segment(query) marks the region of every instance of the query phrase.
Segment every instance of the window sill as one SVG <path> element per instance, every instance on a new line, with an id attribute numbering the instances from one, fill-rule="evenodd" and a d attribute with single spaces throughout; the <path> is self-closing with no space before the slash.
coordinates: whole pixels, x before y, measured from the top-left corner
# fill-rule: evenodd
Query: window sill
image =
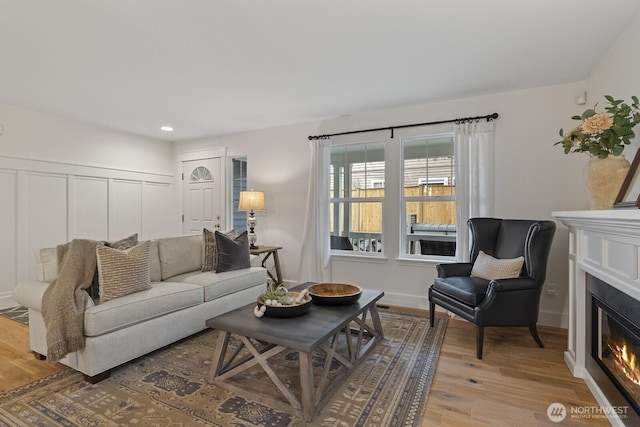
<path id="1" fill-rule="evenodd" d="M 415 264 L 425 264 L 432 265 L 454 263 L 456 262 L 455 257 L 433 257 L 435 258 L 422 257 L 418 258 L 399 257 L 395 259 L 400 264 L 408 264 L 406 265 Z"/>
<path id="2" fill-rule="evenodd" d="M 349 253 L 346 250 L 345 253 L 331 253 L 331 260 L 346 261 L 358 261 L 376 263 L 383 263 L 387 262 L 388 258 L 382 254 L 378 254 L 368 253 L 363 252 Z"/>

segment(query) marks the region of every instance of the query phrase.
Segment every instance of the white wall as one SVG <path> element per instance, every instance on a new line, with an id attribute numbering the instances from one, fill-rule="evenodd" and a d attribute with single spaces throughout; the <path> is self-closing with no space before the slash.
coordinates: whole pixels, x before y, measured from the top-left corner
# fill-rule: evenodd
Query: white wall
<path id="1" fill-rule="evenodd" d="M 291 282 L 298 281 L 300 255 L 302 244 L 314 244 L 301 240 L 307 191 L 309 160 L 308 135 L 438 120 L 497 112 L 501 115 L 496 124 L 496 193 L 495 214 L 502 217 L 551 219 L 552 210 L 586 209 L 587 201 L 581 179 L 584 162 L 578 157 L 565 156 L 560 148 L 552 145 L 559 139 L 558 129 L 570 125 L 570 117 L 582 110 L 574 101 L 576 94 L 583 90 L 584 81 L 569 84 L 382 111 L 376 113 L 352 115 L 316 123 L 309 123 L 179 143 L 175 145 L 177 153 L 213 147 L 228 147 L 228 155 L 248 155 L 249 186 L 266 192 L 268 211 L 267 217 L 258 217 L 258 244 L 284 246 L 281 256 L 284 278 Z M 427 262 L 396 261 L 396 253 L 389 253 L 384 261 L 367 259 L 359 261 L 336 259 L 332 262 L 333 280 L 350 282 L 385 290 L 385 303 L 427 308 L 427 288 L 435 275 L 435 265 Z M 541 323 L 559 325 L 565 308 L 567 275 L 566 261 L 567 245 L 566 233 L 559 232 L 554 242 L 549 269 L 548 280 L 559 285 L 556 297 L 542 296 Z"/>
<path id="2" fill-rule="evenodd" d="M 575 102 L 575 96 L 583 87 L 583 82 L 496 94 L 340 118 L 322 123 L 322 133 L 407 123 L 415 123 L 499 112 L 500 118 L 496 121 L 495 144 L 495 215 L 499 217 L 516 218 L 553 219 L 550 212 L 561 209 L 585 209 L 587 205 L 586 194 L 581 180 L 584 160 L 576 156 L 565 156 L 560 148 L 552 145 L 559 139 L 558 130 L 571 124 L 570 117 L 582 110 Z M 365 261 L 355 265 L 352 260 L 336 259 L 332 262 L 333 280 L 352 282 L 385 290 L 385 302 L 424 308 L 428 308 L 427 289 L 436 275 L 435 264 L 426 262 L 419 263 L 395 260 L 395 254 L 388 254 L 389 258 L 383 262 Z M 566 311 L 568 274 L 566 265 L 567 243 L 566 231 L 559 230 L 554 241 L 548 269 L 547 282 L 558 284 L 557 295 L 553 297 L 543 294 L 541 301 L 540 323 L 552 325 L 564 324 L 563 317 Z"/>
<path id="3" fill-rule="evenodd" d="M 2 199 L 0 214 L 0 307 L 15 305 L 11 298 L 11 291 L 18 282 L 36 279 L 35 254 L 41 247 L 52 247 L 75 238 L 113 240 L 138 232 L 141 239 L 174 234 L 177 226 L 177 211 L 174 207 L 173 155 L 171 143 L 135 136 L 72 120 L 8 105 L 0 104 L 0 122 L 5 130 L 0 137 L 0 188 Z"/>
<path id="4" fill-rule="evenodd" d="M 248 166 L 248 187 L 265 193 L 267 212 L 266 216 L 257 216 L 257 245 L 283 246 L 279 254 L 284 278 L 297 281 L 300 258 L 301 238 L 303 230 L 307 192 L 309 163 L 309 145 L 308 136 L 318 132 L 318 123 L 306 123 L 295 125 L 176 143 L 176 156 L 184 158 L 187 153 L 196 153 L 219 147 L 227 147 L 224 151 L 219 149 L 217 155 L 223 154 L 229 157 L 246 155 Z"/>
<path id="5" fill-rule="evenodd" d="M 306 243 L 301 238 L 305 212 L 309 163 L 308 135 L 478 115 L 497 112 L 501 115 L 496 124 L 495 213 L 501 217 L 550 219 L 553 210 L 580 210 L 588 207 L 582 176 L 586 156 L 564 156 L 560 148 L 552 145 L 558 138 L 558 128 L 572 125 L 570 117 L 585 110 L 573 101 L 586 87 L 589 106 L 604 93 L 627 99 L 633 94 L 640 95 L 640 80 L 636 76 L 640 63 L 640 55 L 635 47 L 640 39 L 640 18 L 638 16 L 584 82 L 511 92 L 340 117 L 334 119 L 178 143 L 173 148 L 169 143 L 122 133 L 42 113 L 0 104 L 0 124 L 4 125 L 4 135 L 0 135 L 0 188 L 5 202 L 0 205 L 0 306 L 6 301 L 15 282 L 34 277 L 33 252 L 40 247 L 54 245 L 75 237 L 116 238 L 138 230 L 143 238 L 180 233 L 178 214 L 181 209 L 177 177 L 179 158 L 190 157 L 185 153 L 213 151 L 227 156 L 247 155 L 249 164 L 249 187 L 266 192 L 268 214 L 258 218 L 258 244 L 282 245 L 281 258 L 284 276 L 290 282 L 297 282 L 301 247 Z M 427 288 L 436 273 L 432 263 L 396 261 L 395 254 L 388 254 L 388 260 L 333 261 L 333 280 L 353 282 L 386 291 L 385 302 L 427 308 Z M 553 245 L 547 280 L 558 285 L 557 296 L 542 295 L 541 324 L 566 325 L 567 231 L 560 225 Z M 172 200 L 172 208 L 163 210 L 167 200 Z M 164 210 L 165 218 L 155 215 Z"/>
<path id="6" fill-rule="evenodd" d="M 259 219 L 259 243 L 283 245 L 282 260 L 285 278 L 294 283 L 298 277 L 299 256 L 302 245 L 313 243 L 301 241 L 309 157 L 306 135 L 328 133 L 486 114 L 498 111 L 500 117 L 496 123 L 495 154 L 495 214 L 502 217 L 552 219 L 551 212 L 557 210 L 578 210 L 589 209 L 583 179 L 583 169 L 588 156 L 563 154 L 561 148 L 552 146 L 559 139 L 558 130 L 575 124 L 569 117 L 582 112 L 605 94 L 627 99 L 633 94 L 640 95 L 640 80 L 636 75 L 640 65 L 640 55 L 635 47 L 640 39 L 640 17 L 638 16 L 585 81 L 553 86 L 387 110 L 366 114 L 354 114 L 317 123 L 311 123 L 188 142 L 179 145 L 181 150 L 195 147 L 224 146 L 235 154 L 249 154 L 249 186 L 266 191 L 270 210 L 267 217 Z M 435 267 L 432 263 L 397 261 L 393 253 L 385 260 L 368 260 L 357 261 L 335 258 L 332 263 L 333 280 L 351 282 L 384 290 L 386 303 L 427 308 L 427 288 L 435 275 Z M 566 228 L 559 223 L 549 262 L 547 282 L 558 285 L 555 297 L 542 293 L 539 323 L 558 326 L 567 326 L 568 240 Z M 587 89 L 587 105 L 576 105 L 575 98 Z M 626 153 L 630 160 L 635 152 L 635 144 Z"/>
<path id="7" fill-rule="evenodd" d="M 635 19 L 591 72 L 586 81 L 588 106 L 592 106 L 596 101 L 600 101 L 599 107 L 604 107 L 603 95 L 610 95 L 615 98 L 629 101 L 632 95 L 640 96 L 640 77 L 638 71 L 640 67 L 640 52 L 637 47 L 640 42 L 640 14 Z M 630 150 L 625 155 L 631 159 L 635 150 Z M 637 134 L 640 130 L 636 130 Z"/>

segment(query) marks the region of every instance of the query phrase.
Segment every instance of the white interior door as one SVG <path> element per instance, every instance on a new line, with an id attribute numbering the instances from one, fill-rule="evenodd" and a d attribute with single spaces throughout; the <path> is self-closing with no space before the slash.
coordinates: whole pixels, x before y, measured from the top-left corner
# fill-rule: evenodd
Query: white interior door
<path id="1" fill-rule="evenodd" d="M 200 160 L 183 162 L 183 235 L 200 234 L 205 227 L 210 230 L 219 230 L 223 222 L 224 200 L 223 187 L 221 183 L 221 158 L 211 158 Z"/>

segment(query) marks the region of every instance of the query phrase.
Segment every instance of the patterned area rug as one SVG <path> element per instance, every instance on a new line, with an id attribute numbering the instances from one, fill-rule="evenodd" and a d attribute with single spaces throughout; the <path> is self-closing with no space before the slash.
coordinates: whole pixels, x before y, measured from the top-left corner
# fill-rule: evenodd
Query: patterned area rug
<path id="1" fill-rule="evenodd" d="M 14 307 L 0 310 L 0 315 L 4 316 L 24 324 L 28 325 L 28 308 L 17 306 L 19 307 Z"/>
<path id="2" fill-rule="evenodd" d="M 0 395 L 0 426 L 107 426 L 130 425 L 179 426 L 256 426 L 279 427 L 324 426 L 420 426 L 447 324 L 447 318 L 437 318 L 435 328 L 430 328 L 427 316 L 380 310 L 385 338 L 351 374 L 311 423 L 260 404 L 251 390 L 278 396 L 279 392 L 260 368 L 256 367 L 242 373 L 240 382 L 248 391 L 239 395 L 208 384 L 205 379 L 210 368 L 215 339 L 215 331 L 207 330 L 113 370 L 110 378 L 94 385 L 84 382 L 82 374 L 69 369 Z M 274 357 L 271 365 L 295 393 L 299 383 L 296 352 L 284 352 Z M 324 354 L 314 354 L 316 374 L 320 375 Z"/>

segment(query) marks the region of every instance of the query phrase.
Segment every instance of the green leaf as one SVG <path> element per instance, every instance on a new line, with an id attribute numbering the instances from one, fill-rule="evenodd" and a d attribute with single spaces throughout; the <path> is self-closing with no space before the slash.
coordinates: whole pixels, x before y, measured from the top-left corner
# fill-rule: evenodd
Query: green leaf
<path id="1" fill-rule="evenodd" d="M 639 102 L 638 98 L 636 97 L 638 96 L 633 95 L 631 98 L 634 104 L 638 104 Z"/>
<path id="2" fill-rule="evenodd" d="M 611 103 L 615 102 L 614 101 L 614 98 L 613 97 L 609 95 L 605 95 L 604 98 Z"/>
<path id="3" fill-rule="evenodd" d="M 584 111 L 581 117 L 582 120 L 586 119 L 595 115 L 596 114 L 597 114 L 595 110 L 593 109 L 589 109 Z"/>
<path id="4" fill-rule="evenodd" d="M 581 116 L 573 115 L 575 116 L 570 117 L 574 120 L 582 120 Z"/>
<path id="5" fill-rule="evenodd" d="M 615 146 L 612 151 L 613 155 L 620 155 L 622 154 L 624 150 L 624 146 Z"/>
<path id="6" fill-rule="evenodd" d="M 562 128 L 561 128 L 559 132 L 559 135 L 562 137 L 564 137 L 564 132 Z"/>

